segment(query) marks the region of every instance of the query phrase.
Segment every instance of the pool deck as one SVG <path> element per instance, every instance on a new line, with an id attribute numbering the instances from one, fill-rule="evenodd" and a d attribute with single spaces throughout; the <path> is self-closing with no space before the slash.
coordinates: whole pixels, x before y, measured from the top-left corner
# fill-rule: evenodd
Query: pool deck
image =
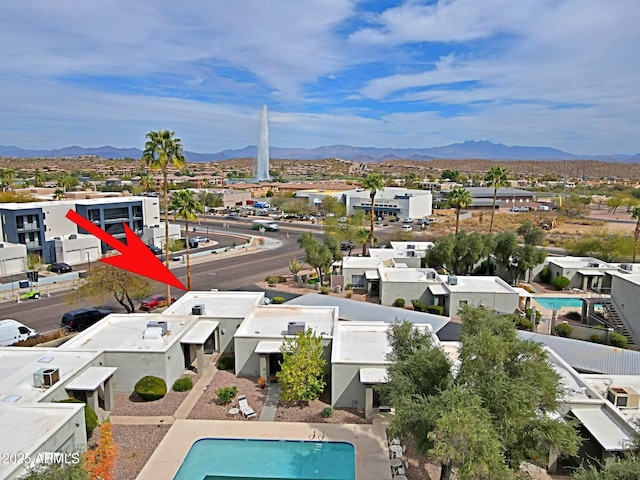
<path id="1" fill-rule="evenodd" d="M 138 476 L 137 480 L 154 480 L 173 479 L 193 443 L 201 438 L 236 438 L 259 439 L 315 440 L 350 442 L 355 446 L 356 464 L 356 478 L 364 480 L 391 480 L 386 431 L 387 420 L 382 416 L 375 418 L 373 424 L 325 424 L 270 422 L 245 422 L 177 419 Z"/>

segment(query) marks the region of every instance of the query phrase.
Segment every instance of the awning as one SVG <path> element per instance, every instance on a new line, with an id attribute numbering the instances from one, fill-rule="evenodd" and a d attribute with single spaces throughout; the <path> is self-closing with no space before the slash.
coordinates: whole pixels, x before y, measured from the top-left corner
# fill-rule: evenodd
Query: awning
<path id="1" fill-rule="evenodd" d="M 621 451 L 627 449 L 633 441 L 629 429 L 625 429 L 621 424 L 622 420 L 614 418 L 614 415 L 606 410 L 606 407 L 594 406 L 595 407 L 576 408 L 572 408 L 571 411 L 598 442 L 607 451 Z"/>
<path id="2" fill-rule="evenodd" d="M 523 288 L 519 287 L 512 287 L 519 295 L 519 297 L 523 297 L 530 298 L 534 296 L 529 292 Z"/>
<path id="3" fill-rule="evenodd" d="M 200 345 L 204 344 L 211 335 L 218 327 L 219 323 L 211 320 L 198 320 L 194 326 L 187 332 L 181 340 L 181 344 L 195 344 Z"/>
<path id="4" fill-rule="evenodd" d="M 439 295 L 448 295 L 449 293 L 447 289 L 444 286 L 440 285 L 430 285 L 428 288 L 430 292 L 434 295 L 438 296 Z"/>
<path id="5" fill-rule="evenodd" d="M 118 367 L 90 367 L 76 378 L 66 385 L 65 388 L 68 391 L 87 391 L 92 392 L 98 389 L 102 383 L 109 379 L 114 374 Z"/>
<path id="6" fill-rule="evenodd" d="M 605 274 L 604 272 L 597 270 L 589 270 L 581 269 L 583 270 L 579 270 L 576 272 L 583 276 L 604 276 Z"/>
<path id="7" fill-rule="evenodd" d="M 366 280 L 380 280 L 380 278 L 379 274 L 377 270 L 369 270 L 365 271 L 365 276 Z"/>
<path id="8" fill-rule="evenodd" d="M 388 383 L 387 372 L 385 368 L 361 368 L 359 371 L 360 379 L 361 384 L 375 384 Z"/>
<path id="9" fill-rule="evenodd" d="M 281 347 L 284 341 L 262 341 L 257 344 L 254 353 L 261 354 L 265 354 L 280 353 L 281 351 Z"/>

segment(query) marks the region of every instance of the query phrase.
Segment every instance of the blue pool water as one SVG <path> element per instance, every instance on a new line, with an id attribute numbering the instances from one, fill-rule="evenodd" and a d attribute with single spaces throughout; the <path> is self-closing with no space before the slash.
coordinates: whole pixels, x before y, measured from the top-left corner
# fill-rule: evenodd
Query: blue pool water
<path id="1" fill-rule="evenodd" d="M 555 309 L 559 309 L 569 307 L 582 307 L 582 302 L 580 298 L 560 297 L 533 297 L 533 301 L 534 300 L 544 308 L 551 310 Z"/>
<path id="2" fill-rule="evenodd" d="M 344 442 L 322 442 L 275 440 L 220 439 L 205 438 L 195 442 L 190 449 L 175 477 L 174 480 L 301 480 L 355 480 L 355 450 L 352 444 Z"/>

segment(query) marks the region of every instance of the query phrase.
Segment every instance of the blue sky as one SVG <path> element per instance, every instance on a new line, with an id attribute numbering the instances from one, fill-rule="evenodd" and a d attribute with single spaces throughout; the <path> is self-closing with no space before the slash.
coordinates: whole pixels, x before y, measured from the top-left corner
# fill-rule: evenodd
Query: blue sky
<path id="1" fill-rule="evenodd" d="M 511 145 L 549 146 L 578 154 L 639 153 L 640 149 L 640 28 L 639 0 L 454 0 L 432 1 L 278 0 L 152 1 L 109 0 L 4 1 L 0 6 L 0 144 L 29 148 L 60 148 L 68 145 L 142 147 L 148 130 L 173 129 L 187 150 L 206 153 L 257 143 L 259 113 L 264 103 L 269 106 L 271 146 L 313 148 L 333 144 L 381 147 L 434 147 L 467 140 L 484 140 Z"/>

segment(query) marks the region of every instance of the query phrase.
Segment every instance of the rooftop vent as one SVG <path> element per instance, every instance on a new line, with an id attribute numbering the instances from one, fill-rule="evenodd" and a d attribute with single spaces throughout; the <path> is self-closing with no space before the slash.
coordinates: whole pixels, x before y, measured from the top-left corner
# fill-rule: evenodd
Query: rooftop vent
<path id="1" fill-rule="evenodd" d="M 304 333 L 305 329 L 305 322 L 289 322 L 288 325 L 287 330 L 287 334 L 289 335 L 293 335 L 299 333 Z"/>
<path id="2" fill-rule="evenodd" d="M 448 284 L 451 285 L 456 285 L 458 284 L 458 280 L 457 276 L 453 275 L 450 274 L 448 277 Z"/>
<path id="3" fill-rule="evenodd" d="M 198 305 L 193 305 L 192 308 L 191 314 L 194 315 L 204 315 L 206 310 L 205 307 L 205 305 L 200 304 Z"/>
<path id="4" fill-rule="evenodd" d="M 163 332 L 161 327 L 152 327 L 146 329 L 143 334 L 143 339 L 159 339 L 163 336 Z M 139 347 L 142 348 L 142 346 Z"/>
<path id="5" fill-rule="evenodd" d="M 146 328 L 148 329 L 153 328 L 161 328 L 162 332 L 163 335 L 167 333 L 167 322 L 165 321 L 149 321 L 147 324 Z"/>
<path id="6" fill-rule="evenodd" d="M 617 407 L 626 408 L 638 408 L 640 403 L 640 394 L 634 389 L 630 387 L 618 387 L 610 386 L 607 391 L 607 400 Z"/>
<path id="7" fill-rule="evenodd" d="M 589 262 L 588 265 L 588 267 L 592 268 L 596 268 L 600 267 L 600 264 L 597 262 Z"/>

